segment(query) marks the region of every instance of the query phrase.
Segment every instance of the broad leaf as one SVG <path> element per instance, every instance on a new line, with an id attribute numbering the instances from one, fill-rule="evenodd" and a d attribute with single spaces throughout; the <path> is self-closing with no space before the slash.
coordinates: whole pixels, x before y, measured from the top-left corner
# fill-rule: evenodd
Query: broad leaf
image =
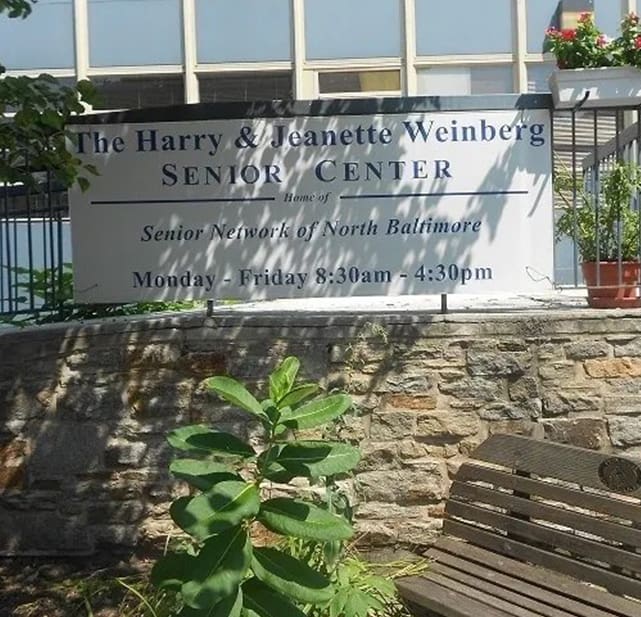
<path id="1" fill-rule="evenodd" d="M 237 593 L 231 595 L 209 608 L 200 610 L 185 606 L 176 617 L 240 617 L 243 605 L 243 598 L 241 589 L 239 588 Z"/>
<path id="2" fill-rule="evenodd" d="M 295 357 L 291 356 L 284 359 L 283 361 L 269 377 L 269 390 L 270 398 L 277 403 L 292 389 L 300 366 L 300 361 Z"/>
<path id="3" fill-rule="evenodd" d="M 338 417 L 347 411 L 351 407 L 352 403 L 351 398 L 345 394 L 336 394 L 314 400 L 293 410 L 283 411 L 280 421 L 281 424 L 293 429 L 306 429 L 315 427 L 326 423 Z"/>
<path id="4" fill-rule="evenodd" d="M 317 604 L 329 601 L 333 593 L 330 581 L 305 563 L 293 557 L 273 548 L 255 548 L 253 554 L 252 569 L 256 577 L 273 589 L 300 602 Z"/>
<path id="5" fill-rule="evenodd" d="M 317 540 L 324 542 L 338 540 L 345 540 L 352 536 L 353 532 L 351 525 L 343 518 L 332 514 L 312 504 L 297 500 L 282 497 L 269 500 L 262 504 L 258 518 L 263 525 L 272 531 L 285 535 L 289 535 L 305 539 Z"/>
<path id="6" fill-rule="evenodd" d="M 190 580 L 183 585 L 181 591 L 184 603 L 193 608 L 203 610 L 215 605 L 236 593 L 238 587 L 248 571 L 252 556 L 251 543 L 244 529 L 236 527 L 207 540 L 196 557 L 191 572 Z"/>
<path id="7" fill-rule="evenodd" d="M 242 587 L 246 612 L 249 617 L 305 617 L 305 614 L 296 607 L 280 594 L 274 591 L 256 578 L 252 578 L 244 583 Z"/>
<path id="8" fill-rule="evenodd" d="M 195 559 L 193 556 L 186 553 L 169 553 L 157 561 L 152 570 L 151 575 L 151 580 L 152 584 L 161 589 L 170 589 L 179 591 L 184 582 L 190 578 Z"/>
<path id="9" fill-rule="evenodd" d="M 264 472 L 264 477 L 268 480 L 276 483 L 285 484 L 289 482 L 294 478 L 297 477 L 297 474 L 290 472 L 280 465 L 272 461 L 267 467 Z"/>
<path id="10" fill-rule="evenodd" d="M 347 444 L 334 442 L 312 441 L 299 441 L 289 443 L 283 446 L 274 462 L 286 470 L 298 476 L 310 477 L 329 476 L 346 472 L 355 467 L 360 459 L 360 454 L 358 449 Z"/>
<path id="11" fill-rule="evenodd" d="M 290 407 L 294 407 L 304 400 L 317 393 L 319 389 L 318 385 L 314 383 L 308 383 L 306 384 L 302 384 L 294 388 L 282 398 L 278 402 L 279 408 Z"/>
<path id="12" fill-rule="evenodd" d="M 234 481 L 227 481 L 216 484 L 209 492 L 193 497 L 182 497 L 174 501 L 170 508 L 170 514 L 173 520 L 185 531 L 199 540 L 204 540 L 215 534 L 225 531 L 237 525 L 242 521 L 253 517 L 258 513 L 260 506 L 260 498 L 258 490 L 254 484 Z"/>
<path id="13" fill-rule="evenodd" d="M 261 406 L 257 399 L 239 382 L 229 377 L 219 376 L 208 378 L 205 382 L 206 387 L 216 392 L 220 397 L 236 406 L 241 408 L 257 416 L 262 419 L 265 415 Z"/>
<path id="14" fill-rule="evenodd" d="M 227 433 L 216 431 L 204 425 L 191 425 L 173 430 L 168 435 L 167 440 L 173 448 L 183 451 L 222 455 L 238 456 L 245 458 L 255 456 L 255 451 L 247 444 L 233 435 Z"/>
<path id="15" fill-rule="evenodd" d="M 380 601 L 371 594 L 357 588 L 350 588 L 340 617 L 367 617 L 370 611 L 383 611 L 384 607 Z"/>
<path id="16" fill-rule="evenodd" d="M 210 490 L 215 484 L 225 481 L 238 481 L 242 482 L 242 478 L 232 471 L 234 470 L 223 464 L 207 460 L 185 459 L 177 459 L 172 462 L 169 469 L 174 476 L 187 482 L 192 486 L 203 491 Z"/>

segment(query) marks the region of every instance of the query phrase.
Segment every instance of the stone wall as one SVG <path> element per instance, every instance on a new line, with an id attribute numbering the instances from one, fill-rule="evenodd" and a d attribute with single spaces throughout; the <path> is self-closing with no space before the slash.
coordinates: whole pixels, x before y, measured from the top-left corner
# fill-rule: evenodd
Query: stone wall
<path id="1" fill-rule="evenodd" d="M 163 434 L 181 424 L 204 421 L 241 435 L 253 432 L 242 413 L 225 406 L 200 385 L 207 375 L 228 373 L 257 387 L 279 359 L 291 353 L 300 357 L 306 374 L 329 388 L 341 387 L 353 394 L 357 410 L 338 429 L 342 437 L 360 445 L 364 456 L 353 484 L 347 486 L 354 500 L 361 538 L 371 546 L 428 544 L 439 531 L 444 498 L 453 473 L 469 452 L 492 432 L 507 432 L 534 435 L 590 448 L 638 453 L 641 441 L 641 317 L 636 311 L 544 311 L 538 313 L 437 315 L 417 314 L 382 315 L 246 314 L 223 311 L 211 320 L 197 314 L 96 324 L 0 331 L 0 554 L 86 553 L 162 541 L 174 529 L 167 516 L 169 500 L 185 488 L 171 482 L 165 469 L 172 455 Z"/>

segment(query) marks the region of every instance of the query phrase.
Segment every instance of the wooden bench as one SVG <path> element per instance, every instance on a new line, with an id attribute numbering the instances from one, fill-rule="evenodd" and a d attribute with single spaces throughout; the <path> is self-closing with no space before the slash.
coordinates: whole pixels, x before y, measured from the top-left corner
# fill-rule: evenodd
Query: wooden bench
<path id="1" fill-rule="evenodd" d="M 518 436 L 496 434 L 482 444 L 456 474 L 446 506 L 443 537 L 426 553 L 431 561 L 424 575 L 400 579 L 397 583 L 400 594 L 415 614 L 450 617 L 641 617 L 641 553 L 641 468 L 631 459 Z"/>

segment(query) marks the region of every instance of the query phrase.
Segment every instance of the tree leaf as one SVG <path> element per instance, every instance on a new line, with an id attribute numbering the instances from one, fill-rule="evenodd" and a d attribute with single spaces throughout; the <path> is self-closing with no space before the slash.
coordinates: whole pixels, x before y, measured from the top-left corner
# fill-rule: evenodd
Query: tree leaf
<path id="1" fill-rule="evenodd" d="M 201 610 L 185 606 L 176 617 L 240 617 L 243 605 L 243 598 L 241 589 L 239 588 L 236 594 L 232 594 L 209 608 Z"/>
<path id="2" fill-rule="evenodd" d="M 167 435 L 167 440 L 173 448 L 184 451 L 205 454 L 219 454 L 247 458 L 257 455 L 252 447 L 233 435 L 227 433 L 216 431 L 204 425 L 189 425 L 172 431 Z"/>
<path id="3" fill-rule="evenodd" d="M 207 379 L 205 382 L 206 387 L 216 392 L 220 397 L 236 406 L 241 408 L 257 416 L 262 419 L 265 418 L 265 414 L 258 400 L 239 382 L 229 377 L 221 376 L 217 376 Z"/>
<path id="4" fill-rule="evenodd" d="M 282 398 L 278 402 L 279 408 L 290 407 L 294 407 L 304 400 L 317 393 L 319 389 L 318 384 L 312 383 L 308 383 L 306 384 L 302 384 L 292 389 Z"/>
<path id="5" fill-rule="evenodd" d="M 176 459 L 170 465 L 170 471 L 174 476 L 187 482 L 192 486 L 203 491 L 208 491 L 217 483 L 225 481 L 238 481 L 242 482 L 242 478 L 235 473 L 227 466 L 223 464 L 207 460 L 187 459 Z"/>
<path id="6" fill-rule="evenodd" d="M 359 449 L 344 443 L 317 441 L 298 441 L 289 443 L 283 446 L 274 462 L 286 470 L 298 476 L 310 477 L 329 476 L 349 471 L 357 465 L 360 459 Z"/>
<path id="7" fill-rule="evenodd" d="M 273 589 L 300 602 L 317 604 L 329 601 L 333 594 L 333 590 L 328 579 L 302 561 L 275 549 L 266 547 L 253 549 L 252 569 L 256 577 Z"/>
<path id="8" fill-rule="evenodd" d="M 183 584 L 181 591 L 183 600 L 189 607 L 202 610 L 217 604 L 229 596 L 233 595 L 248 571 L 252 554 L 251 543 L 244 529 L 236 527 L 207 540 L 196 557 L 192 568 L 190 580 Z"/>
<path id="9" fill-rule="evenodd" d="M 352 536 L 353 532 L 351 525 L 343 518 L 332 514 L 312 504 L 297 500 L 282 497 L 265 501 L 261 506 L 258 518 L 263 525 L 272 531 L 285 535 L 289 535 L 301 538 L 322 541 L 345 540 Z"/>
<path id="10" fill-rule="evenodd" d="M 254 484 L 234 481 L 227 481 L 216 484 L 209 492 L 193 497 L 183 497 L 174 501 L 170 508 L 170 514 L 173 520 L 185 531 L 199 540 L 204 540 L 215 534 L 225 531 L 237 525 L 242 521 L 253 517 L 258 513 L 260 506 L 260 498 L 258 490 Z"/>
<path id="11" fill-rule="evenodd" d="M 293 429 L 303 429 L 312 428 L 326 423 L 338 417 L 347 411 L 351 407 L 352 403 L 351 398 L 345 394 L 336 394 L 314 400 L 296 409 L 283 411 L 279 423 Z"/>
<path id="12" fill-rule="evenodd" d="M 256 578 L 252 578 L 244 583 L 242 587 L 247 615 L 251 617 L 305 617 L 305 614 L 296 607 L 280 594 L 274 591 Z"/>
<path id="13" fill-rule="evenodd" d="M 289 392 L 293 386 L 300 367 L 300 362 L 296 357 L 291 356 L 284 359 L 269 377 L 269 388 L 270 398 L 277 403 Z"/>
<path id="14" fill-rule="evenodd" d="M 190 573 L 193 566 L 195 558 L 187 553 L 181 552 L 179 553 L 169 553 L 158 560 L 152 569 L 150 578 L 153 585 L 162 589 L 170 589 L 179 591 L 184 582 L 190 578 Z"/>

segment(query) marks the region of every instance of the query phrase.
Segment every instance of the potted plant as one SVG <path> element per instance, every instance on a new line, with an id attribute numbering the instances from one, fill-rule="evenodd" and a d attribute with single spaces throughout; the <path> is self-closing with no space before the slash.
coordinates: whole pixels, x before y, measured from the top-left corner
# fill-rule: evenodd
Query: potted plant
<path id="1" fill-rule="evenodd" d="M 575 208 L 568 197 L 568 191 L 572 191 L 573 177 L 567 173 L 558 173 L 555 182 L 556 192 L 566 204 L 557 223 L 557 239 L 563 236 L 574 238 L 582 261 L 582 269 L 588 292 L 588 305 L 597 308 L 628 308 L 641 306 L 639 287 L 641 269 L 639 257 L 641 239 L 640 210 L 631 208 L 632 197 L 641 189 L 641 168 L 634 164 L 619 161 L 603 179 L 598 193 L 578 189 L 579 202 Z"/>
<path id="2" fill-rule="evenodd" d="M 638 15 L 631 13 L 620 23 L 621 35 L 615 39 L 610 39 L 597 28 L 591 13 L 584 13 L 580 17 L 576 28 L 557 29 L 553 28 L 546 30 L 546 49 L 555 55 L 558 69 L 550 78 L 549 84 L 557 108 L 634 106 L 641 104 L 641 29 Z"/>

